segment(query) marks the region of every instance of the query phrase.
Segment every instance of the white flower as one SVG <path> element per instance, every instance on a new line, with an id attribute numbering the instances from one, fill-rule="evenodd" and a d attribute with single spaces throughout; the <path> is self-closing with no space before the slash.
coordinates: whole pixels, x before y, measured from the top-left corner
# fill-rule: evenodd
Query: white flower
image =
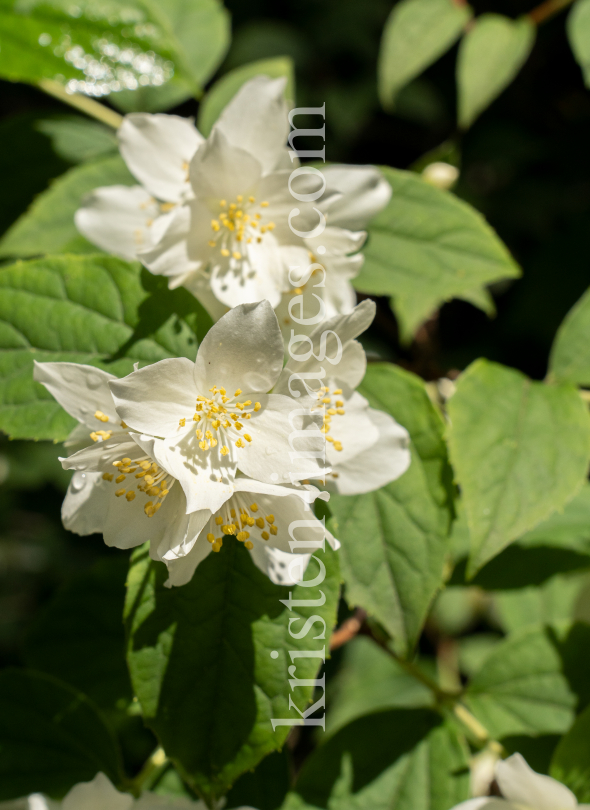
<path id="1" fill-rule="evenodd" d="M 95 189 L 76 214 L 76 224 L 83 235 L 103 249 L 130 259 L 138 258 L 154 273 L 169 277 L 170 286 L 186 285 L 216 319 L 230 306 L 267 299 L 276 307 L 291 287 L 288 277 L 289 266 L 305 266 L 315 249 L 327 272 L 327 299 L 334 312 L 350 311 L 356 300 L 349 279 L 357 273 L 363 257 L 347 255 L 360 248 L 367 234 L 358 230 L 387 203 L 392 189 L 374 168 L 332 166 L 324 170 L 327 184 L 320 201 L 297 201 L 289 190 L 289 177 L 299 163 L 286 147 L 289 126 L 287 105 L 283 96 L 285 80 L 259 76 L 244 85 L 223 111 L 206 141 L 189 120 L 174 116 L 138 114 L 127 115 L 119 131 L 120 152 L 141 186 L 117 186 Z M 318 188 L 318 177 L 305 170 L 292 181 L 297 195 L 313 194 Z M 324 214 L 331 224 L 317 238 L 307 239 L 304 234 L 315 232 Z"/>
<path id="2" fill-rule="evenodd" d="M 183 798 L 164 797 L 149 793 L 145 793 L 138 799 L 127 793 L 120 793 L 103 773 L 98 773 L 92 781 L 78 784 L 72 788 L 61 802 L 52 801 L 39 794 L 33 794 L 28 797 L 12 802 L 6 802 L 0 803 L 1 810 L 206 810 L 205 804 L 200 801 L 193 801 Z M 253 808 L 240 808 L 240 810 L 253 810 Z"/>
<path id="3" fill-rule="evenodd" d="M 590 808 L 590 805 L 578 803 L 573 793 L 561 783 L 548 776 L 539 774 L 533 771 L 520 754 L 515 754 L 495 765 L 495 777 L 503 797 L 482 797 L 469 800 L 456 806 L 453 810 L 574 810 L 578 808 Z"/>
<path id="4" fill-rule="evenodd" d="M 189 581 L 199 563 L 212 551 L 221 550 L 223 534 L 236 535 L 251 553 L 254 563 L 276 583 L 292 584 L 301 578 L 309 558 L 308 554 L 291 554 L 288 527 L 293 520 L 307 520 L 309 538 L 321 544 L 325 535 L 333 548 L 338 545 L 308 507 L 321 494 L 313 487 L 279 486 L 250 479 L 240 473 L 220 487 L 221 493 L 204 483 L 205 490 L 215 493 L 212 502 L 201 497 L 200 508 L 188 512 L 186 494 L 162 459 L 168 457 L 170 449 L 163 440 L 132 432 L 117 414 L 109 385 L 119 382 L 117 377 L 93 367 L 71 363 L 35 363 L 35 377 L 79 423 L 68 443 L 85 446 L 61 462 L 65 468 L 75 470 L 62 509 L 62 518 L 66 528 L 80 535 L 102 533 L 108 545 L 128 550 L 150 539 L 150 556 L 167 564 L 170 576 L 167 585 L 182 585 Z M 223 340 L 228 321 L 251 330 L 253 338 L 273 345 L 272 330 L 258 335 L 252 318 L 239 307 L 216 326 L 212 340 Z M 251 314 L 269 314 L 277 334 L 276 318 L 267 303 L 248 308 Z M 284 397 L 270 397 L 262 401 L 282 400 L 293 411 L 293 401 Z M 216 434 L 242 433 L 234 425 Z M 276 430 L 276 414 L 270 409 L 271 428 Z M 277 351 L 282 358 L 282 345 L 279 338 Z M 191 418 L 188 422 L 194 432 L 195 424 Z M 199 481 L 190 485 L 199 489 Z M 294 558 L 298 565 L 289 566 Z"/>
<path id="5" fill-rule="evenodd" d="M 282 484 L 320 475 L 326 470 L 324 435 L 320 432 L 321 416 L 310 417 L 299 412 L 292 399 L 284 395 L 268 394 L 281 374 L 284 348 L 276 317 L 268 302 L 242 305 L 227 313 L 208 333 L 200 346 L 195 363 L 183 358 L 163 360 L 110 383 L 118 415 L 135 432 L 163 439 L 153 446 L 155 461 L 177 479 L 185 492 L 189 512 L 206 509 L 215 513 L 234 492 L 233 482 L 237 471 L 254 480 L 269 484 Z"/>
<path id="6" fill-rule="evenodd" d="M 377 489 L 396 479 L 404 473 L 410 464 L 409 437 L 407 431 L 388 414 L 369 407 L 368 401 L 355 390 L 363 378 L 366 370 L 366 355 L 359 342 L 353 339 L 369 326 L 375 316 L 375 304 L 371 301 L 363 301 L 350 314 L 337 316 L 316 327 L 307 340 L 291 347 L 293 352 L 274 390 L 297 398 L 312 391 L 314 396 L 313 411 L 323 415 L 323 430 L 327 440 L 327 460 L 333 471 L 326 478 L 326 487 L 346 495 L 359 494 Z M 342 348 L 341 359 L 333 364 L 329 361 L 339 356 L 339 344 Z M 298 362 L 297 356 L 305 357 L 309 354 L 309 358 Z"/>

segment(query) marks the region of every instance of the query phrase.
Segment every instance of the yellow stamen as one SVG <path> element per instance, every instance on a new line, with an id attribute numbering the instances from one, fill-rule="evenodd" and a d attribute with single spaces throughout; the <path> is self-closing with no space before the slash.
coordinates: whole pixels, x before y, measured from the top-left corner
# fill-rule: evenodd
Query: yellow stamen
<path id="1" fill-rule="evenodd" d="M 127 501 L 130 502 L 134 500 L 136 496 L 134 491 L 128 491 L 125 496 Z"/>
<path id="2" fill-rule="evenodd" d="M 269 540 L 270 535 L 265 531 L 264 530 L 261 534 L 262 539 L 266 540 L 265 541 Z"/>
<path id="3" fill-rule="evenodd" d="M 102 477 L 102 479 L 110 482 L 113 480 L 113 474 L 109 473 L 104 473 Z"/>
<path id="4" fill-rule="evenodd" d="M 122 496 L 125 492 L 126 491 L 125 488 L 121 488 L 115 492 L 115 495 L 118 497 Z"/>
<path id="5" fill-rule="evenodd" d="M 96 419 L 100 421 L 105 423 L 109 421 L 109 417 L 99 410 L 97 410 L 94 415 Z"/>

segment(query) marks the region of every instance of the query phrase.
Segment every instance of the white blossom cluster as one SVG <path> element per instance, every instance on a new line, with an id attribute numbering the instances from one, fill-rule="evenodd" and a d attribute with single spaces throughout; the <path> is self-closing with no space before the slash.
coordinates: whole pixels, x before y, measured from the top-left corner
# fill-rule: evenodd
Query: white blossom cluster
<path id="1" fill-rule="evenodd" d="M 255 564 L 276 583 L 291 584 L 300 580 L 311 555 L 293 552 L 291 525 L 305 525 L 307 541 L 339 545 L 311 509 L 315 499 L 328 500 L 330 490 L 349 495 L 378 489 L 400 476 L 410 463 L 408 434 L 390 415 L 374 410 L 357 389 L 366 371 L 366 355 L 356 339 L 373 321 L 376 306 L 368 300 L 357 306 L 350 282 L 363 260 L 357 251 L 367 235 L 360 228 L 387 203 L 392 190 L 374 168 L 332 166 L 324 170 L 326 190 L 316 208 L 298 203 L 297 228 L 288 227 L 293 203 L 290 173 L 299 175 L 298 200 L 317 176 L 303 172 L 286 145 L 290 126 L 282 81 L 259 76 L 245 85 L 223 112 L 206 141 L 189 120 L 165 115 L 128 115 L 119 131 L 121 153 L 141 186 L 97 188 L 76 215 L 79 229 L 108 252 L 139 259 L 153 272 L 168 276 L 172 287 L 184 283 L 207 307 L 217 321 L 202 341 L 195 362 L 182 358 L 165 359 L 119 379 L 103 370 L 73 363 L 36 363 L 35 377 L 79 423 L 67 442 L 69 455 L 60 460 L 74 474 L 61 511 L 65 527 L 80 535 L 102 533 L 107 544 L 128 550 L 149 540 L 151 557 L 167 564 L 169 586 L 187 584 L 200 562 L 223 547 L 224 537 L 233 536 L 248 549 Z M 281 308 L 289 297 L 291 271 L 313 263 L 322 252 L 324 320 L 306 334 L 310 350 L 291 353 L 286 368 Z M 318 214 L 328 222 L 321 236 L 322 246 L 308 236 Z"/>

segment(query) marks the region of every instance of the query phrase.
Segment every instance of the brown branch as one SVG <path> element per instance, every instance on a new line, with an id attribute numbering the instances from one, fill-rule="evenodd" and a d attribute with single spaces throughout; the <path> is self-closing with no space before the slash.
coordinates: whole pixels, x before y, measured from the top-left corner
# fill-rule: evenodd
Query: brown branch
<path id="1" fill-rule="evenodd" d="M 330 642 L 330 651 L 336 650 L 347 643 L 358 634 L 362 627 L 366 618 L 366 611 L 357 607 L 353 616 L 343 622 L 343 623 L 332 635 Z"/>
<path id="2" fill-rule="evenodd" d="M 571 4 L 574 0 L 547 0 L 532 10 L 526 15 L 533 24 L 538 25 L 546 21 Z"/>

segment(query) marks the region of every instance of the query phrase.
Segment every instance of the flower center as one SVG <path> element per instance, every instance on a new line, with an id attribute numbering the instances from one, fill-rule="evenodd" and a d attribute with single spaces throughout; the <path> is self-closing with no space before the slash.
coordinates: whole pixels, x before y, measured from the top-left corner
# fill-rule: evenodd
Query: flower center
<path id="1" fill-rule="evenodd" d="M 223 544 L 223 537 L 227 535 L 236 536 L 237 540 L 244 543 L 245 547 L 250 551 L 253 547 L 253 543 L 249 540 L 250 536 L 249 529 L 259 532 L 261 539 L 268 541 L 271 535 L 277 535 L 278 531 L 274 515 L 270 514 L 263 517 L 258 514 L 259 506 L 255 503 L 251 503 L 247 507 L 240 497 L 235 495 L 224 504 L 214 517 L 211 523 L 214 530 L 207 533 L 207 540 L 211 543 L 213 552 L 219 552 Z"/>
<path id="2" fill-rule="evenodd" d="M 215 447 L 221 442 L 220 454 L 224 456 L 228 455 L 230 450 L 228 445 L 232 442 L 239 448 L 243 448 L 252 441 L 252 437 L 247 433 L 241 433 L 244 426 L 241 421 L 250 420 L 252 412 L 261 410 L 261 403 L 248 400 L 241 402 L 236 399 L 242 393 L 241 389 L 237 389 L 232 397 L 228 396 L 225 389 L 214 386 L 210 389 L 211 397 L 198 396 L 196 401 L 195 412 L 192 418 L 197 425 L 195 432 L 200 450 L 207 451 Z M 187 419 L 183 418 L 179 420 L 179 427 L 185 427 Z"/>
<path id="3" fill-rule="evenodd" d="M 124 457 L 112 463 L 119 474 L 116 478 L 114 473 L 105 472 L 102 476 L 103 480 L 120 484 L 127 480 L 127 476 L 134 474 L 135 479 L 139 479 L 136 488 L 147 497 L 158 499 L 147 501 L 144 505 L 144 512 L 147 517 L 151 517 L 161 508 L 163 500 L 168 494 L 175 481 L 173 477 L 169 475 L 148 456 L 144 455 L 135 459 Z M 127 502 L 132 502 L 136 496 L 135 490 L 124 486 L 115 491 L 116 498 L 125 495 Z"/>
<path id="4" fill-rule="evenodd" d="M 219 200 L 219 212 L 217 217 L 211 220 L 212 239 L 208 242 L 210 247 L 218 247 L 222 256 L 241 260 L 244 244 L 249 244 L 255 241 L 260 244 L 265 233 L 271 231 L 276 227 L 274 222 L 263 222 L 263 216 L 257 208 L 266 208 L 270 204 L 266 201 L 262 201 L 257 205 L 254 196 L 249 196 L 246 201 L 242 195 L 237 195 L 236 202 L 232 202 L 228 205 L 226 200 Z"/>
<path id="5" fill-rule="evenodd" d="M 324 409 L 323 424 L 321 430 L 322 433 L 326 434 L 326 441 L 331 443 L 336 451 L 342 451 L 343 447 L 342 443 L 329 434 L 333 417 L 337 416 L 341 416 L 345 414 L 344 405 L 344 400 L 337 398 L 343 394 L 342 389 L 338 388 L 330 392 L 330 388 L 322 386 L 319 390 L 317 396 L 318 400 L 322 403 Z"/>

